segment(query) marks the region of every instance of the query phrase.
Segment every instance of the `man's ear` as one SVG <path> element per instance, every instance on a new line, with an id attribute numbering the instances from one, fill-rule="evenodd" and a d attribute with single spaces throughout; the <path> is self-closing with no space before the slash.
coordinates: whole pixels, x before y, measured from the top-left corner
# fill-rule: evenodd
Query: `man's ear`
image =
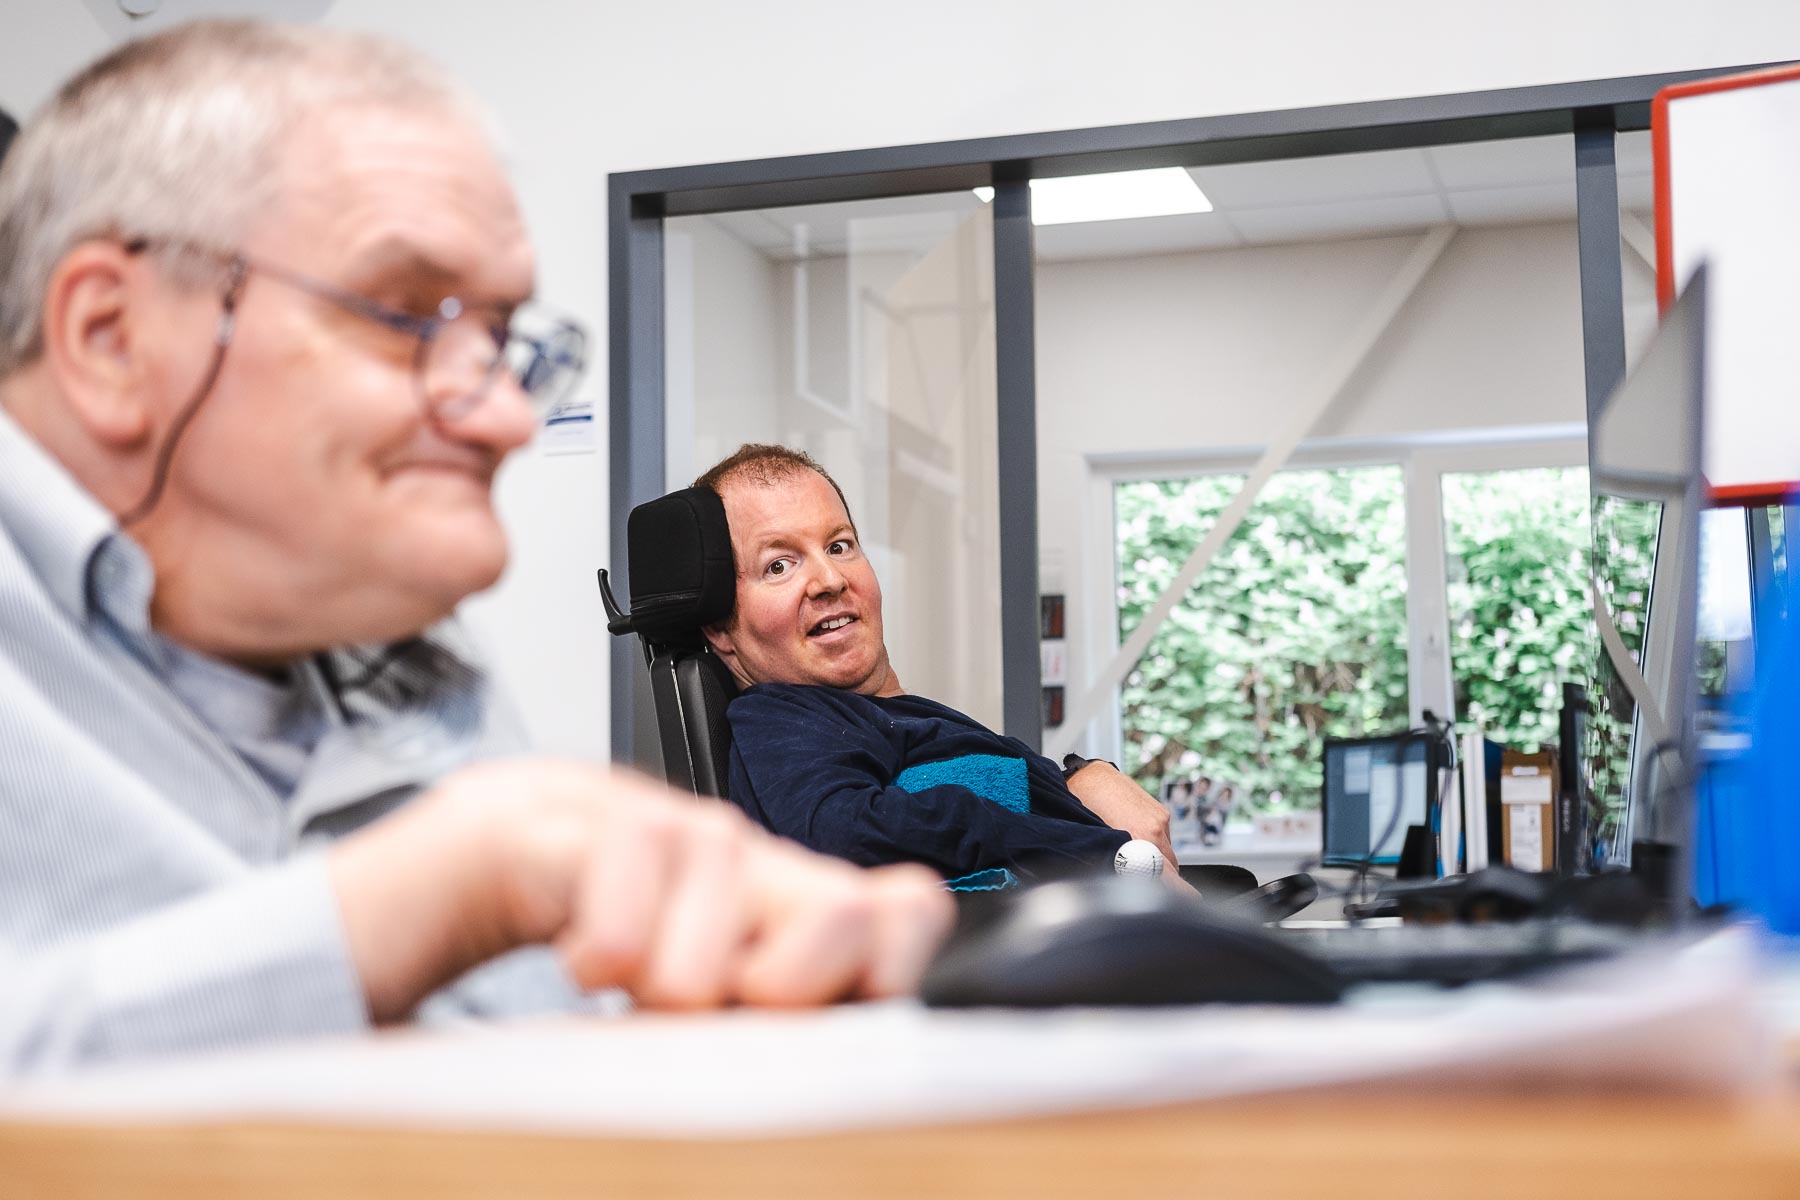
<path id="1" fill-rule="evenodd" d="M 735 660 L 735 646 L 725 622 L 702 626 L 701 632 L 715 653 L 730 666 Z"/>
<path id="2" fill-rule="evenodd" d="M 143 314 L 146 281 L 140 263 L 122 246 L 108 241 L 90 241 L 76 246 L 56 265 L 46 290 L 43 317 L 44 359 L 75 419 L 95 441 L 114 451 L 131 450 L 149 438 L 154 422 L 149 406 L 149 368 Z"/>
<path id="3" fill-rule="evenodd" d="M 730 633 L 728 622 L 702 626 L 701 632 L 715 653 L 723 663 L 740 688 L 748 688 L 757 682 L 746 675 L 736 654 L 735 643 Z"/>

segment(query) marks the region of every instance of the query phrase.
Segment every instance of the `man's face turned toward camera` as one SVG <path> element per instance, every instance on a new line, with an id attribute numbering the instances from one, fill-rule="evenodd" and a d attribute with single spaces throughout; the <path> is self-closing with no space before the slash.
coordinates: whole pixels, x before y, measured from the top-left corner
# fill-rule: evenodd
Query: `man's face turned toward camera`
<path id="1" fill-rule="evenodd" d="M 728 477 L 720 486 L 736 561 L 736 608 L 727 622 L 706 631 L 710 642 L 742 685 L 771 682 L 828 686 L 868 695 L 896 695 L 901 690 L 889 663 L 883 636 L 881 590 L 837 490 L 815 471 L 799 467 L 767 484 L 745 474 Z"/>

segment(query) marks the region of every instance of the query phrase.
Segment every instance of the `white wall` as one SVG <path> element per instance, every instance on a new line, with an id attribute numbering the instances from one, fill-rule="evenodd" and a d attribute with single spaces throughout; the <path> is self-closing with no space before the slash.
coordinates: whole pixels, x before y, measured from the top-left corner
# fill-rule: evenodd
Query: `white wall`
<path id="1" fill-rule="evenodd" d="M 493 104 L 512 137 L 517 183 L 541 252 L 543 295 L 605 331 L 605 175 L 629 169 L 1546 83 L 1800 57 L 1800 7 L 1787 0 L 1588 0 L 1520 0 L 1504 5 L 1458 5 L 1452 20 L 1441 0 L 1287 0 L 1223 5 L 1121 0 L 1102 6 L 1083 0 L 921 0 L 903 7 L 824 0 L 615 4 L 549 0 L 498 5 L 438 0 L 337 0 L 325 20 L 400 36 L 443 58 Z M 606 747 L 608 646 L 590 573 L 605 555 L 605 458 L 601 456 L 525 457 L 503 477 L 502 505 L 517 546 L 513 571 L 475 614 L 537 733 L 552 748 L 600 754 Z M 0 16 L 0 105 L 21 113 L 35 106 L 59 79 L 111 43 L 91 12 L 69 0 L 9 0 Z M 164 0 L 164 14 L 256 9 L 254 0 Z M 604 400 L 603 352 L 586 390 Z"/>
<path id="2" fill-rule="evenodd" d="M 694 476 L 748 440 L 765 440 L 776 426 L 781 397 L 792 393 L 787 371 L 791 333 L 783 277 L 788 271 L 702 217 L 671 220 L 665 245 L 667 402 L 672 412 L 689 413 L 696 426 L 691 437 L 670 429 L 666 458 L 670 487 L 686 485 Z"/>
<path id="3" fill-rule="evenodd" d="M 1357 323 L 1417 242 L 1416 235 L 1140 258 L 1040 265 L 1037 297 L 1040 443 L 1047 449 L 1102 455 L 1261 446 L 1280 430 L 1295 399 Z M 1317 431 L 1318 436 L 1361 437 L 1499 425 L 1579 422 L 1584 419 L 1581 334 L 1575 232 L 1568 224 L 1460 230 Z"/>
<path id="4" fill-rule="evenodd" d="M 886 596 L 885 635 L 896 671 L 910 689 L 948 701 L 992 725 L 1003 720 L 999 651 L 991 632 L 999 621 L 998 537 L 991 220 L 971 198 L 971 216 L 948 219 L 909 251 L 864 251 L 779 263 L 733 236 L 711 217 L 672 219 L 665 244 L 668 448 L 670 481 L 686 481 L 745 441 L 773 441 L 807 451 L 823 463 L 842 487 Z M 875 214 L 856 223 L 880 225 L 887 219 Z"/>

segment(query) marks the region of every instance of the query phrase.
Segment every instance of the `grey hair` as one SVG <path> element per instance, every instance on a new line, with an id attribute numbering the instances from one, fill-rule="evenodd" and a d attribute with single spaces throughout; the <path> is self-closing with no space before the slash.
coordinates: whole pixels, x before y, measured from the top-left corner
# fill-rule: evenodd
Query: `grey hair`
<path id="1" fill-rule="evenodd" d="M 371 35 L 252 21 L 210 19 L 122 46 L 77 74 L 24 126 L 0 166 L 0 379 L 35 360 L 43 349 L 42 306 L 53 270 L 72 248 L 92 238 L 117 237 L 234 248 L 278 187 L 279 155 L 286 133 L 321 109 L 352 104 L 442 111 L 465 120 L 493 143 L 496 129 L 480 105 L 432 61 L 407 48 Z M 182 283 L 202 282 L 201 262 L 174 257 L 169 266 Z"/>

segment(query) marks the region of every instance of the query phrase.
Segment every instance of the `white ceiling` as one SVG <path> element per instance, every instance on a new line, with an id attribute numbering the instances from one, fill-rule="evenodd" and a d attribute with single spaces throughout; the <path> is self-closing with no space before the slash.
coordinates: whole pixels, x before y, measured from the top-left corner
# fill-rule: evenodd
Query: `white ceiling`
<path id="1" fill-rule="evenodd" d="M 1190 172 L 1215 207 L 1211 213 L 1039 227 L 1035 232 L 1037 255 L 1044 260 L 1123 257 L 1269 244 L 1318 241 L 1401 233 L 1439 224 L 1508 225 L 1573 220 L 1575 213 L 1573 138 L 1558 136 L 1195 168 Z M 925 249 L 939 241 L 981 204 L 970 192 L 712 215 L 706 218 L 778 261 L 802 256 Z M 1616 143 L 1621 207 L 1648 219 L 1652 204 L 1652 164 L 1648 132 L 1621 134 Z"/>

